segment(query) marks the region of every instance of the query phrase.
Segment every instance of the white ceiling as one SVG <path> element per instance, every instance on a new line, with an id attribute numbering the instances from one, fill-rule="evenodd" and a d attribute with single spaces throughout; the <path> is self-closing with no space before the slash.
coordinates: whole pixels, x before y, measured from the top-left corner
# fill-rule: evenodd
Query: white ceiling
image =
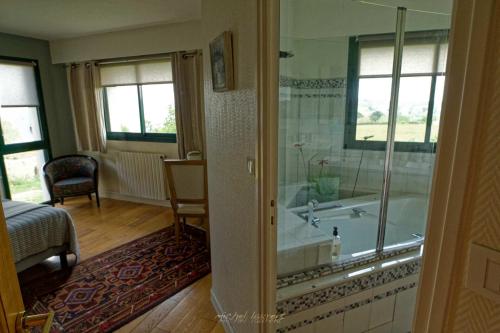
<path id="1" fill-rule="evenodd" d="M 201 19 L 201 0 L 0 0 L 0 32 L 8 33 L 48 40 L 55 40 L 99 33 L 170 23 Z"/>

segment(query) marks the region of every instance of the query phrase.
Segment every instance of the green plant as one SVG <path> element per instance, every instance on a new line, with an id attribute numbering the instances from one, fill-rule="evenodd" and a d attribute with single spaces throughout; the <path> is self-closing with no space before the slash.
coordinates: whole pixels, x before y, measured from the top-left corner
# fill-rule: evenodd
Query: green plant
<path id="1" fill-rule="evenodd" d="M 160 127 L 153 125 L 152 121 L 146 120 L 145 119 L 145 124 L 146 132 L 151 133 L 176 133 L 176 127 L 175 110 L 173 106 L 169 105 L 167 112 L 164 119 L 163 123 Z"/>
<path id="2" fill-rule="evenodd" d="M 384 114 L 382 112 L 378 111 L 375 111 L 371 113 L 369 117 L 372 122 L 377 122 L 381 119 Z"/>

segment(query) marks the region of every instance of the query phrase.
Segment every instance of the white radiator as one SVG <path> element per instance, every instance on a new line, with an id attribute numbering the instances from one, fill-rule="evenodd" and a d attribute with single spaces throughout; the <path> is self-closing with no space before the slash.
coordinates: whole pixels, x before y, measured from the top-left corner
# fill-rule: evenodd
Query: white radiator
<path id="1" fill-rule="evenodd" d="M 116 167 L 118 175 L 118 179 L 120 194 L 143 198 L 158 200 L 166 200 L 165 186 L 163 168 L 163 161 L 164 155 L 152 153 L 126 152 L 118 152 L 116 158 Z"/>

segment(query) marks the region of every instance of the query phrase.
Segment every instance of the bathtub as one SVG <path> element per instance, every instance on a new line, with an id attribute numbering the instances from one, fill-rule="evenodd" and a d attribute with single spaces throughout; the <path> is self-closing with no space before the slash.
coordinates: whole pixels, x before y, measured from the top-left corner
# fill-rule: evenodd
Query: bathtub
<path id="1" fill-rule="evenodd" d="M 283 208 L 279 210 L 278 237 L 278 272 L 280 276 L 306 270 L 318 265 L 331 264 L 341 264 L 374 253 L 376 247 L 380 201 L 380 195 L 368 195 L 331 202 L 321 203 L 315 211 L 314 216 L 319 218 L 320 222 L 317 228 L 306 223 L 308 208 L 305 206 L 288 209 Z M 386 226 L 385 250 L 404 248 L 423 240 L 427 210 L 427 197 L 422 195 L 395 194 L 390 197 L 388 208 L 388 218 Z M 333 227 L 337 227 L 342 240 L 341 255 L 333 261 L 329 255 L 331 247 Z"/>
<path id="2" fill-rule="evenodd" d="M 333 228 L 337 227 L 342 240 L 341 255 L 339 259 L 343 261 L 374 251 L 376 244 L 379 219 L 380 202 L 378 196 L 374 199 L 364 203 L 343 205 L 337 208 L 320 210 L 314 215 L 320 219 L 319 229 L 326 234 L 332 234 Z M 403 196 L 390 199 L 388 208 L 385 243 L 386 247 L 395 246 L 403 246 L 407 243 L 412 241 L 421 239 L 425 229 L 424 221 L 426 220 L 427 210 L 427 201 L 425 197 L 415 196 Z M 357 214 L 355 211 L 362 212 Z"/>

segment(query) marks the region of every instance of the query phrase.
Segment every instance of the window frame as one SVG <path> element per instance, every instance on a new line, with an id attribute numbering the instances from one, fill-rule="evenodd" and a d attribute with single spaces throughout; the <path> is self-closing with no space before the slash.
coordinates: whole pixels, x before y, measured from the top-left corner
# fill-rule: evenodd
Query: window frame
<path id="1" fill-rule="evenodd" d="M 384 45 L 391 44 L 395 39 L 395 33 L 382 34 L 349 37 L 347 78 L 346 87 L 346 108 L 344 138 L 344 149 L 348 149 L 386 151 L 386 141 L 370 141 L 356 140 L 359 84 L 360 79 L 365 78 L 391 78 L 393 74 L 385 75 L 368 75 L 360 76 L 359 72 L 360 64 L 360 46 L 359 37 L 368 37 L 374 40 L 369 43 Z M 431 77 L 431 83 L 426 121 L 426 128 L 424 142 L 409 142 L 395 141 L 394 150 L 398 152 L 430 152 L 435 153 L 438 142 L 431 142 L 430 140 L 432 121 L 434 110 L 435 90 L 437 78 L 445 76 L 445 72 L 440 72 L 434 71 L 430 73 L 413 73 L 401 74 L 401 78 L 408 77 Z M 422 43 L 429 40 L 433 41 L 437 35 L 448 36 L 450 30 L 428 30 L 430 31 L 407 32 L 405 38 L 405 46 L 408 39 L 416 41 L 414 44 Z M 444 43 L 434 43 L 437 49 Z M 439 56 L 438 52 L 435 57 Z"/>
<path id="2" fill-rule="evenodd" d="M 37 141 L 5 144 L 3 136 L 3 132 L 0 125 L 0 171 L 3 176 L 2 179 L 2 184 L 6 198 L 10 199 L 12 198 L 8 179 L 8 175 L 4 156 L 19 153 L 40 150 L 44 152 L 46 161 L 52 160 L 52 151 L 50 141 L 48 125 L 45 108 L 45 104 L 42 86 L 39 62 L 37 59 L 25 58 L 0 55 L 0 61 L 2 60 L 16 62 L 33 63 L 35 82 L 38 100 L 38 105 L 4 105 L 8 107 L 36 107 L 40 129 L 41 138 Z"/>
<path id="3" fill-rule="evenodd" d="M 142 87 L 147 85 L 166 84 L 172 84 L 175 90 L 175 82 L 170 82 L 135 84 L 113 85 L 102 87 L 104 116 L 107 140 L 128 141 L 158 142 L 171 143 L 177 143 L 177 133 L 146 133 L 144 113 L 144 107 Z M 110 124 L 109 106 L 108 105 L 107 88 L 112 87 L 118 87 L 121 86 L 136 86 L 138 92 L 137 97 L 138 95 L 139 116 L 141 133 L 121 132 L 117 132 L 111 131 Z"/>

